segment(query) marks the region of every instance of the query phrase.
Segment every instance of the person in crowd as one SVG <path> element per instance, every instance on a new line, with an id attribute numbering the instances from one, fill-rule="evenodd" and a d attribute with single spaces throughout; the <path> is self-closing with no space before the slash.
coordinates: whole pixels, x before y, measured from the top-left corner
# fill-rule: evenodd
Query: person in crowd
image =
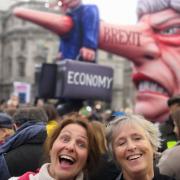
<path id="1" fill-rule="evenodd" d="M 160 131 L 161 131 L 162 141 L 162 145 L 160 149 L 161 153 L 162 152 L 167 149 L 173 147 L 176 143 L 177 139 L 176 135 L 173 130 L 174 128 L 174 124 L 171 116 L 180 106 L 180 95 L 178 95 L 180 94 L 176 95 L 168 99 L 167 104 L 169 108 L 169 112 L 170 114 L 168 119 L 159 125 Z"/>
<path id="2" fill-rule="evenodd" d="M 19 96 L 17 94 L 13 93 L 13 95 L 12 93 L 8 101 L 7 102 L 7 108 L 18 108 L 19 106 Z"/>
<path id="3" fill-rule="evenodd" d="M 35 100 L 34 105 L 38 107 L 43 107 L 45 103 L 45 100 L 41 98 L 38 98 L 38 96 Z"/>
<path id="4" fill-rule="evenodd" d="M 103 108 L 101 103 L 97 102 L 98 103 L 94 103 L 94 105 L 93 105 L 91 114 L 90 119 L 93 120 L 99 121 L 102 122 L 103 121 L 102 116 Z"/>
<path id="5" fill-rule="evenodd" d="M 162 180 L 174 179 L 167 176 L 160 174 L 157 168 L 154 169 L 154 158 L 156 157 L 158 148 L 160 147 L 160 133 L 158 127 L 151 122 L 147 120 L 143 117 L 139 115 L 133 114 L 127 114 L 116 118 L 110 122 L 107 128 L 107 134 L 106 134 L 108 146 L 109 151 L 117 165 L 120 167 L 122 172 L 120 174 L 115 180 L 121 180 L 125 179 L 132 180 L 138 179 L 139 180 L 159 180 L 164 179 Z"/>
<path id="6" fill-rule="evenodd" d="M 4 143 L 8 137 L 12 136 L 15 132 L 14 129 L 14 125 L 12 117 L 5 113 L 0 113 L 0 145 Z"/>
<path id="7" fill-rule="evenodd" d="M 172 148 L 168 149 L 163 152 L 158 164 L 158 166 L 160 170 L 161 173 L 175 178 L 176 180 L 180 180 L 180 168 L 179 164 L 180 160 L 180 125 L 180 105 L 172 114 L 172 118 L 174 125 L 174 131 L 176 134 L 178 141 L 176 145 Z"/>
<path id="8" fill-rule="evenodd" d="M 58 113 L 54 105 L 52 104 L 44 104 L 44 105 L 43 107 L 48 117 L 48 121 L 46 127 L 48 136 L 49 136 L 53 133 L 54 129 L 56 129 L 59 123 L 58 124 L 59 118 Z"/>
<path id="9" fill-rule="evenodd" d="M 118 176 L 119 172 L 120 172 L 119 170 L 113 161 L 111 160 L 107 151 L 107 144 L 105 134 L 105 124 L 101 123 L 102 122 L 96 121 L 95 120 L 91 122 L 94 129 L 96 133 L 96 138 L 97 136 L 100 147 L 101 153 L 102 154 L 100 160 L 98 164 L 97 162 L 96 168 L 95 170 L 89 173 L 89 179 L 92 180 L 111 180 Z"/>
<path id="10" fill-rule="evenodd" d="M 41 164 L 41 160 L 43 149 L 43 145 L 47 135 L 46 128 L 47 116 L 45 112 L 42 108 L 34 107 L 25 107 L 17 109 L 17 110 L 13 118 L 15 124 L 16 130 L 15 134 L 8 139 L 4 144 L 0 146 L 0 179 L 4 179 L 4 180 L 9 178 L 12 176 L 18 176 L 26 172 L 27 171 L 36 170 Z"/>
<path id="11" fill-rule="evenodd" d="M 90 122 L 84 118 L 82 118 L 76 113 L 72 113 L 74 114 L 67 115 L 60 123 L 58 128 L 54 132 L 52 136 L 48 137 L 46 143 L 47 163 L 43 164 L 39 171 L 35 173 L 31 172 L 28 172 L 23 175 L 19 177 L 13 177 L 9 180 L 22 180 L 26 179 L 26 180 L 30 179 L 43 180 L 51 180 L 55 179 L 58 180 L 63 179 L 70 180 L 74 179 L 75 180 L 84 180 L 86 177 L 86 173 L 91 170 L 91 168 L 95 166 L 100 155 L 100 151 L 98 143 L 95 137 L 95 133 Z"/>
<path id="12" fill-rule="evenodd" d="M 3 112 L 9 115 L 9 116 L 13 117 L 16 112 L 17 108 L 12 107 L 12 109 L 10 106 L 9 108 L 5 108 Z"/>

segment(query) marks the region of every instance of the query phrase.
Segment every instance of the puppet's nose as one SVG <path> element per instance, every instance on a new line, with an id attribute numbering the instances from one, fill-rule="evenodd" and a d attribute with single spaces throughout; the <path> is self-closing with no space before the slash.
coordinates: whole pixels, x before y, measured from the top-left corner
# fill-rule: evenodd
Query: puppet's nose
<path id="1" fill-rule="evenodd" d="M 58 15 L 54 13 L 43 12 L 35 10 L 33 10 L 22 8 L 16 8 L 13 10 L 13 14 L 18 17 L 22 19 L 30 21 L 34 23 L 50 30 L 59 35 L 63 35 L 68 32 L 70 31 L 73 26 L 73 22 L 71 18 L 67 16 L 62 15 Z"/>
<path id="2" fill-rule="evenodd" d="M 100 26 L 99 33 L 100 31 L 99 38 L 99 48 L 111 53 L 114 53 L 118 55 L 123 56 L 134 63 L 134 64 L 139 65 L 147 61 L 144 60 L 153 60 L 160 56 L 160 52 L 158 47 L 153 37 L 153 33 L 151 29 L 148 24 L 142 23 L 138 23 L 132 26 L 120 26 L 116 25 L 108 24 L 102 21 L 101 20 Z M 44 27 L 54 32 L 58 35 L 61 36 L 69 32 L 73 26 L 73 19 L 68 16 L 60 15 L 52 13 L 44 12 L 22 8 L 14 8 L 13 14 L 25 20 L 27 20 Z"/>
<path id="3" fill-rule="evenodd" d="M 160 54 L 159 48 L 156 43 L 154 38 L 153 37 L 151 28 L 146 24 L 142 23 L 139 23 L 135 25 L 129 26 L 121 26 L 106 24 L 103 21 L 101 24 L 100 34 L 99 47 L 104 50 L 127 58 L 129 60 L 133 62 L 134 64 L 139 65 L 145 62 L 145 60 L 153 60 L 158 58 Z"/>

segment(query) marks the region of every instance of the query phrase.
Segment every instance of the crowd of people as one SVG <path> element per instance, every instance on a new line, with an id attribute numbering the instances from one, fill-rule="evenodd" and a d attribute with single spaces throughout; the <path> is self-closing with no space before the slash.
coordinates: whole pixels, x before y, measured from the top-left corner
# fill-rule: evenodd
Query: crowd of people
<path id="1" fill-rule="evenodd" d="M 169 119 L 172 131 L 170 132 L 169 126 L 166 126 L 167 121 L 163 124 L 158 125 L 135 113 L 117 112 L 112 114 L 106 118 L 100 115 L 101 111 L 96 110 L 96 114 L 88 112 L 85 107 L 76 112 L 71 112 L 61 116 L 58 112 L 54 104 L 43 103 L 34 105 L 21 105 L 17 103 L 14 107 L 2 104 L 0 116 L 0 179 L 4 180 L 11 179 L 24 180 L 28 179 L 49 180 L 57 179 L 58 180 L 65 179 L 69 180 L 73 179 L 78 180 L 118 180 L 127 179 L 132 180 L 137 179 L 141 180 L 180 179 L 180 173 L 178 164 L 179 160 L 179 142 L 172 148 L 172 144 L 180 138 L 180 96 L 178 95 L 169 99 L 167 103 L 171 109 Z M 164 126 L 168 127 L 168 132 L 163 138 Z M 172 137 L 174 131 L 176 139 L 167 137 Z"/>

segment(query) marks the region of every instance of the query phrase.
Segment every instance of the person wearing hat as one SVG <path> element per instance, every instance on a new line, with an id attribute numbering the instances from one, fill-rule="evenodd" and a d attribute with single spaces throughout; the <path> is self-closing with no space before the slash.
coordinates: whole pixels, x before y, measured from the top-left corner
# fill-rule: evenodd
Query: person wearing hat
<path id="1" fill-rule="evenodd" d="M 180 108 L 180 94 L 178 94 L 168 99 L 167 104 L 169 108 L 169 118 L 159 126 L 162 136 L 163 141 L 162 142 L 162 146 L 160 150 L 161 152 L 169 148 L 171 148 L 176 145 L 177 139 L 177 138 L 173 130 L 174 128 L 173 120 L 172 119 L 171 115 L 176 111 L 179 106 Z"/>
<path id="2" fill-rule="evenodd" d="M 0 145 L 4 143 L 5 140 L 9 137 L 14 134 L 15 130 L 14 132 L 14 126 L 13 121 L 11 117 L 12 116 L 10 116 L 5 113 L 0 113 Z"/>
<path id="3" fill-rule="evenodd" d="M 165 150 L 162 154 L 157 165 L 159 168 L 161 174 L 167 175 L 171 177 L 173 177 L 177 180 L 180 180 L 180 167 L 179 165 L 180 157 L 179 153 L 180 155 L 180 108 L 179 103 L 176 107 L 176 109 L 171 115 L 174 126 L 174 131 L 176 135 L 178 141 L 177 141 L 176 145 L 172 148 Z M 179 102 L 180 100 L 180 96 L 174 99 L 174 98 L 169 102 L 171 105 L 171 102 Z"/>

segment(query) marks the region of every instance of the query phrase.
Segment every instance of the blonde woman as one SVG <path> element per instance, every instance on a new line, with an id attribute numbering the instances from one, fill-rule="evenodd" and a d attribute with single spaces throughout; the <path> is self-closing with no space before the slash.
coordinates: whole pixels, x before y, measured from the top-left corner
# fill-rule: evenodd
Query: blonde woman
<path id="1" fill-rule="evenodd" d="M 160 134 L 158 128 L 152 122 L 148 121 L 141 116 L 132 114 L 127 114 L 127 115 L 115 118 L 109 125 L 107 129 L 107 141 L 109 150 L 114 160 L 119 167 L 121 167 L 122 172 L 115 180 L 159 180 L 163 179 L 164 180 L 174 179 L 167 176 L 162 175 L 156 170 L 154 170 L 154 158 L 160 145 Z"/>

